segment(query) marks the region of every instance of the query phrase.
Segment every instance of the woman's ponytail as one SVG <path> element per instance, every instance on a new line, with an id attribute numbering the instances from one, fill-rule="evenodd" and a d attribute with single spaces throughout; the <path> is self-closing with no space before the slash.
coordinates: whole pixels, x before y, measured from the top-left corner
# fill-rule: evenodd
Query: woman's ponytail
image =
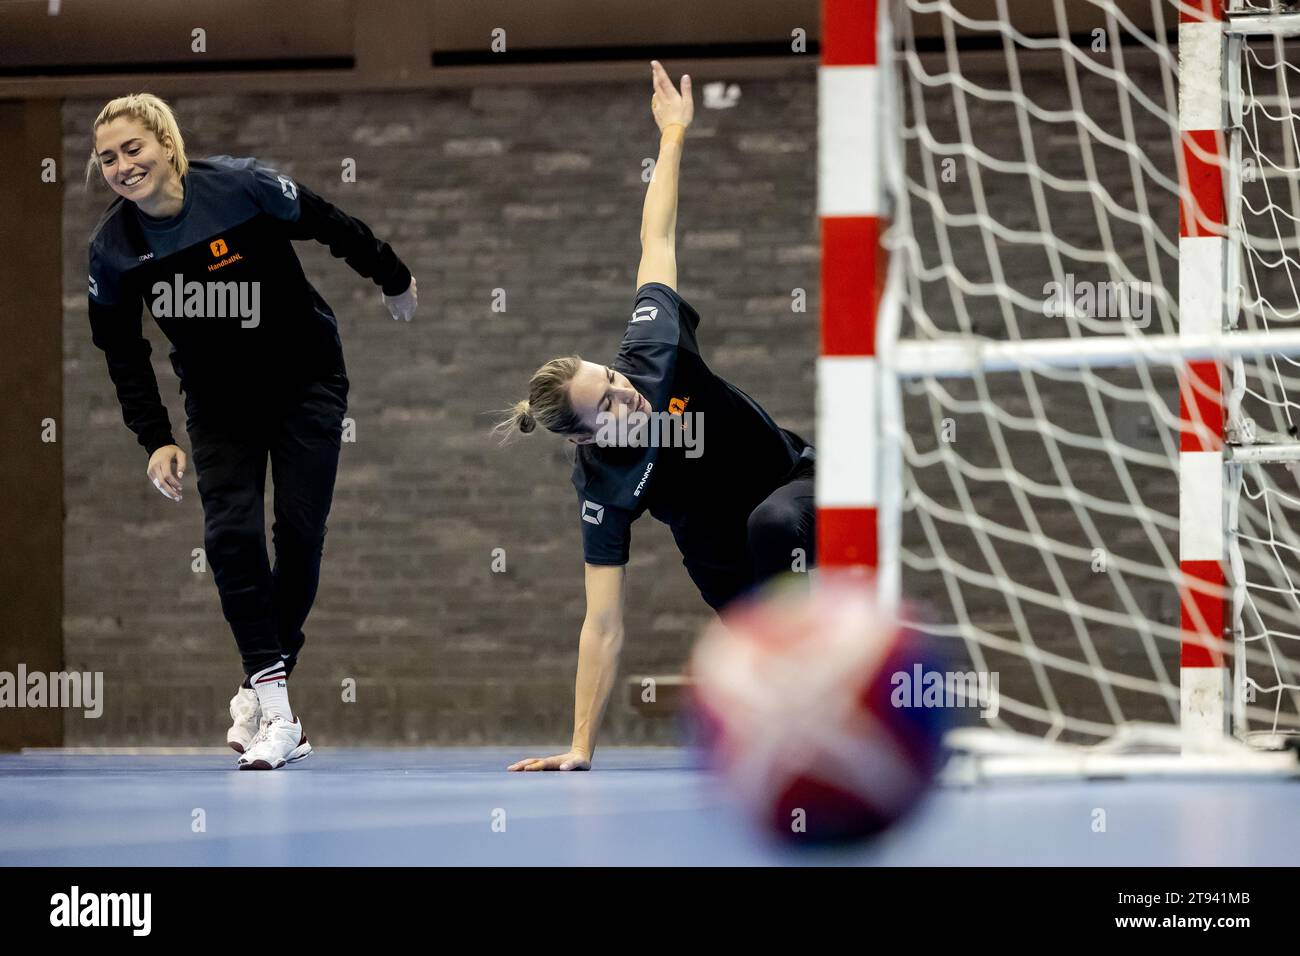
<path id="1" fill-rule="evenodd" d="M 536 420 L 530 412 L 530 402 L 526 399 L 517 403 L 513 409 L 513 423 L 519 432 L 526 434 L 530 433 L 536 428 Z"/>
<path id="2" fill-rule="evenodd" d="M 551 360 L 538 369 L 531 378 L 528 398 L 518 402 L 508 411 L 508 415 L 495 426 L 494 432 L 500 434 L 504 443 L 518 435 L 532 433 L 539 423 L 548 430 L 563 435 L 583 434 L 586 430 L 573 409 L 568 396 L 568 385 L 582 365 L 582 359 L 576 355 Z"/>

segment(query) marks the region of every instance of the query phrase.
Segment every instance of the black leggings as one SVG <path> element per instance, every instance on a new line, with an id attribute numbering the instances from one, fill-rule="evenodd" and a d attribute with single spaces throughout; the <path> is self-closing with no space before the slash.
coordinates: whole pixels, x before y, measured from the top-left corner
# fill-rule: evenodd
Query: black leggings
<path id="1" fill-rule="evenodd" d="M 290 672 L 305 641 L 302 628 L 316 596 L 326 526 L 336 475 L 348 389 L 347 375 L 340 370 L 291 394 L 260 402 L 202 402 L 186 394 L 187 425 L 204 513 L 204 545 L 226 618 L 238 644 L 245 672 L 250 675 L 282 659 Z M 274 567 L 268 561 L 264 521 L 265 474 L 268 457 L 272 468 Z"/>
<path id="2" fill-rule="evenodd" d="M 811 570 L 815 564 L 815 510 L 813 461 L 804 459 L 786 481 L 775 489 L 747 515 L 708 520 L 704 525 L 673 527 L 675 539 L 684 556 L 683 563 L 706 603 L 717 611 L 782 573 Z"/>
<path id="3" fill-rule="evenodd" d="M 755 585 L 760 585 L 779 574 L 792 571 L 796 566 L 798 552 L 804 556 L 803 569 L 812 568 L 815 560 L 815 517 L 814 478 L 809 467 L 805 473 L 803 469 L 771 494 L 750 513 L 747 520 L 748 548 Z"/>

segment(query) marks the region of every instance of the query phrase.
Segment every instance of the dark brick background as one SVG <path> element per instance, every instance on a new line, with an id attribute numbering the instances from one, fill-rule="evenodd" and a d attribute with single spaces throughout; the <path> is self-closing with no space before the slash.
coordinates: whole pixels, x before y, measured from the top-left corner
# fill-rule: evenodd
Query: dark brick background
<path id="1" fill-rule="evenodd" d="M 182 97 L 174 102 L 191 155 L 253 155 L 298 178 L 391 241 L 420 281 L 421 312 L 409 327 L 390 320 L 375 289 L 317 244 L 297 245 L 308 274 L 339 317 L 352 386 L 349 415 L 356 420 L 356 443 L 344 446 L 317 604 L 307 626 L 309 644 L 294 679 L 294 704 L 322 743 L 569 743 L 577 638 L 584 606 L 579 532 L 565 443 L 540 434 L 501 450 L 488 436 L 493 414 L 522 396 L 530 371 L 553 355 L 575 351 L 599 361 L 612 355 L 625 323 L 637 266 L 642 160 L 658 148 L 643 83 L 408 93 Z M 221 743 L 227 702 L 241 673 L 210 575 L 191 572 L 191 550 L 202 545 L 201 507 L 191 473 L 181 505 L 164 500 L 144 477 L 145 456 L 123 424 L 101 355 L 91 344 L 85 309 L 85 239 L 110 195 L 101 182 L 84 192 L 78 181 L 100 99 L 65 104 L 65 168 L 74 171 L 65 194 L 65 620 L 67 668 L 105 671 L 106 709 L 99 721 L 68 716 L 68 744 L 197 745 Z M 699 111 L 684 160 L 679 223 L 680 289 L 703 317 L 701 345 L 716 370 L 758 398 L 779 422 L 812 437 L 819 255 L 815 219 L 815 82 L 746 82 L 736 108 Z M 647 517 L 635 526 L 622 675 L 677 672 L 708 611 L 688 580 L 667 530 Z M 601 742 L 668 742 L 676 736 L 675 722 L 633 712 L 619 686 Z M 161 333 L 147 321 L 159 381 L 182 447 L 184 419 Z M 508 573 L 490 573 L 492 549 L 505 548 Z M 355 678 L 357 703 L 341 703 L 340 683 Z M 357 182 L 341 183 L 341 161 L 356 159 Z M 808 290 L 807 312 L 791 311 L 794 288 Z M 504 315 L 490 310 L 497 287 L 508 296 Z"/>
<path id="2" fill-rule="evenodd" d="M 392 324 L 371 287 L 316 245 L 299 246 L 308 273 L 341 318 L 358 440 L 345 446 L 308 650 L 294 680 L 294 700 L 321 742 L 568 744 L 578 629 L 583 611 L 582 568 L 566 445 L 541 434 L 502 450 L 488 437 L 492 414 L 520 397 L 532 368 L 559 352 L 608 357 L 620 337 L 635 278 L 642 162 L 656 147 L 640 83 L 367 95 L 213 96 L 176 101 L 193 154 L 254 155 L 296 176 L 390 239 L 421 281 L 421 313 L 410 327 Z M 1177 497 L 1177 381 L 1166 367 L 1132 370 L 910 382 L 904 399 L 911 462 L 904 484 L 905 592 L 931 621 L 975 623 L 951 646 L 954 664 L 999 671 L 1008 725 L 1040 732 L 1094 735 L 1125 719 L 1174 720 L 1178 700 Z M 105 671 L 109 705 L 100 721 L 68 717 L 69 743 L 218 743 L 239 666 L 210 579 L 190 571 L 191 549 L 201 544 L 201 514 L 194 486 L 179 507 L 162 499 L 143 477 L 144 456 L 126 431 L 85 320 L 84 240 L 108 194 L 69 189 L 65 198 L 66 666 Z M 815 79 L 745 82 L 735 109 L 701 110 L 684 160 L 679 235 L 682 292 L 703 315 L 702 346 L 715 368 L 759 399 L 780 422 L 811 437 L 819 255 L 815 223 Z M 1113 246 L 1135 275 L 1168 289 L 1150 330 L 1176 332 L 1177 260 L 1142 225 L 1112 216 L 1086 192 L 1049 190 L 1041 214 L 1025 172 L 975 171 L 960 151 L 924 148 L 911 136 L 908 168 L 926 190 L 925 168 L 958 156 L 956 182 L 932 181 L 947 221 L 913 193 L 912 230 L 927 277 L 911 291 L 911 319 L 1006 338 L 1006 287 L 1023 297 L 1011 310 L 1023 338 L 1069 334 L 1040 308 L 1053 263 L 1036 229 L 1088 251 Z M 636 525 L 622 675 L 676 673 L 708 613 L 686 577 L 667 531 L 647 517 Z M 1176 234 L 1176 197 L 1120 151 L 1087 139 L 1072 123 L 1034 124 L 1033 163 L 1067 181 L 1085 177 L 1083 141 L 1110 199 L 1145 212 L 1166 238 Z M 973 145 L 1006 164 L 1028 153 L 1013 107 L 967 97 Z M 603 742 L 670 742 L 675 721 L 633 711 L 619 684 Z M 949 89 L 928 87 L 903 115 L 911 124 L 920 105 L 935 143 L 959 143 L 960 114 Z M 1025 59 L 1025 87 L 1040 105 L 1065 117 L 1073 106 L 1060 65 Z M 1154 167 L 1173 175 L 1172 141 L 1162 119 L 1135 109 L 1134 132 Z M 1109 134 L 1124 136 L 1113 82 L 1083 75 L 1081 100 Z M 1110 437 L 1156 464 L 1063 444 L 1034 423 L 1036 403 L 1072 436 Z M 66 105 L 66 160 L 81 160 L 98 101 Z M 1036 491 L 1018 502 L 1005 481 L 1008 466 L 1039 487 L 1068 488 L 1113 506 L 1084 506 Z M 1060 267 L 1085 282 L 1115 279 L 1103 259 L 1056 248 Z M 1015 540 L 982 538 L 975 517 L 1022 534 L 1038 531 L 1059 544 L 1055 558 Z M 1125 67 L 1134 84 L 1163 99 L 1160 71 L 1129 50 Z M 973 83 L 1006 88 L 1005 67 L 987 58 L 962 67 Z M 969 215 L 984 201 L 1015 237 L 990 239 Z M 160 348 L 155 361 L 179 429 L 177 387 Z M 1276 578 L 1280 561 L 1256 546 L 1246 560 Z M 1055 598 L 1013 602 L 1007 581 Z M 357 679 L 357 703 L 340 703 L 340 681 Z M 340 183 L 342 158 L 357 160 L 358 182 Z M 492 549 L 506 551 L 509 573 L 490 573 Z M 1096 547 L 1116 560 L 1105 574 L 1091 566 Z M 792 289 L 807 289 L 807 312 L 791 312 Z M 937 438 L 945 417 L 957 426 L 951 448 Z M 1100 611 L 1090 617 L 1061 610 L 1066 599 Z M 496 288 L 506 290 L 508 311 L 491 312 Z M 1243 504 L 1243 524 L 1259 528 L 1258 510 Z M 1271 627 L 1291 631 L 1285 607 Z M 1260 697 L 1260 714 L 1276 704 L 1277 693 Z M 951 244 L 942 270 L 939 229 Z M 1139 500 L 1156 518 L 1134 518 Z"/>

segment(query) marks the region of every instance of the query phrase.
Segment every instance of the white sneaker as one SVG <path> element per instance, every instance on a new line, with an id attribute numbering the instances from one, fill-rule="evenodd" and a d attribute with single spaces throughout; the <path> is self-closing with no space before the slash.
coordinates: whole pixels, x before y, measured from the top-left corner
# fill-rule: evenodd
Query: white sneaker
<path id="1" fill-rule="evenodd" d="M 229 710 L 233 723 L 227 733 L 227 743 L 235 751 L 242 754 L 247 750 L 258 731 L 261 720 L 261 708 L 255 690 L 241 686 L 230 702 Z"/>
<path id="2" fill-rule="evenodd" d="M 311 754 L 312 748 L 298 718 L 290 722 L 278 717 L 263 719 L 259 731 L 238 761 L 240 770 L 269 770 L 278 769 L 287 763 L 299 761 Z"/>

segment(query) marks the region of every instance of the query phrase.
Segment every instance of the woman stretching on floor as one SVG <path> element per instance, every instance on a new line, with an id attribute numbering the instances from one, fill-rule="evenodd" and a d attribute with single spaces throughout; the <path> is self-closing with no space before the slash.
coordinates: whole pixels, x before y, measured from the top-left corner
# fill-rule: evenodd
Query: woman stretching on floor
<path id="1" fill-rule="evenodd" d="M 810 567 L 814 553 L 813 449 L 797 435 L 779 427 L 753 399 L 708 369 L 695 339 L 700 316 L 678 295 L 675 244 L 679 167 L 686 131 L 694 117 L 690 78 L 684 75 L 679 93 L 658 61 L 652 63 L 652 113 L 661 133 L 660 153 L 645 199 L 641 229 L 642 249 L 633 311 L 614 359 L 606 366 L 571 356 L 550 360 L 532 376 L 528 396 L 499 427 L 509 434 L 533 431 L 537 423 L 577 444 L 573 481 L 577 490 L 585 563 L 586 613 L 580 636 L 573 739 L 568 753 L 519 760 L 509 770 L 589 770 L 597 733 L 612 690 L 624 635 L 623 613 L 632 524 L 645 510 L 670 527 L 687 571 L 706 602 L 716 610 L 775 575 L 792 569 L 800 554 Z"/>

